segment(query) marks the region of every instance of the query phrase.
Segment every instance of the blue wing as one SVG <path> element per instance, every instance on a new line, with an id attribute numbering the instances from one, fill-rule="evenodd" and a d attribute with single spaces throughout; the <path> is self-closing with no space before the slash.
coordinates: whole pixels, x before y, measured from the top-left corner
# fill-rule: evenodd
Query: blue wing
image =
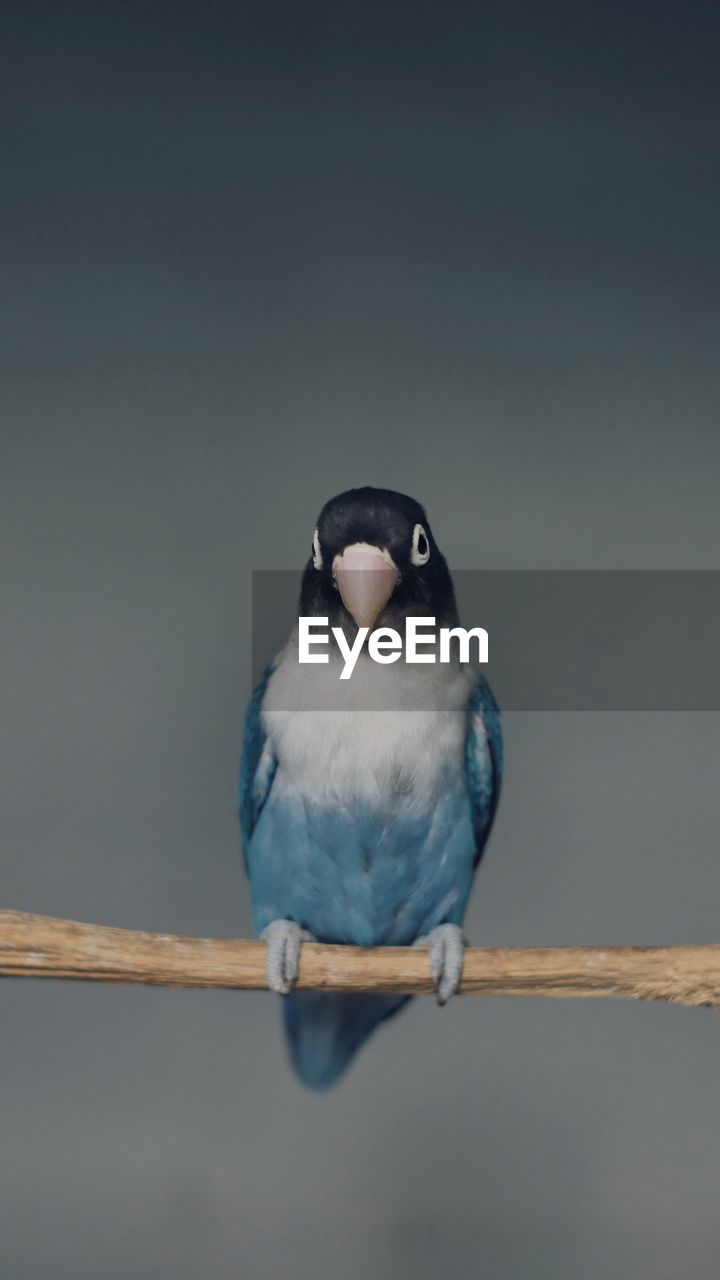
<path id="1" fill-rule="evenodd" d="M 503 764 L 503 749 L 500 713 L 489 685 L 485 678 L 481 675 L 468 704 L 468 719 L 465 754 L 465 767 L 468 793 L 470 798 L 476 850 L 475 855 L 475 867 L 480 860 L 492 826 L 500 795 Z"/>
<path id="2" fill-rule="evenodd" d="M 270 792 L 277 765 L 277 761 L 267 744 L 267 737 L 261 715 L 261 708 L 269 680 L 276 667 L 272 665 L 267 668 L 262 679 L 255 689 L 245 717 L 244 738 L 239 781 L 239 813 L 245 863 L 248 870 L 248 847 L 257 820 Z"/>

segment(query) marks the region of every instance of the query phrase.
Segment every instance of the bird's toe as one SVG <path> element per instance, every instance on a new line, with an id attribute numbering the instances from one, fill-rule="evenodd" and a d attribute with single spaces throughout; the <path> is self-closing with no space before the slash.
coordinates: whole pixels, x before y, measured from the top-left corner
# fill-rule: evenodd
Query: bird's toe
<path id="1" fill-rule="evenodd" d="M 437 996 L 438 1005 L 444 1005 L 457 990 L 462 976 L 464 956 L 464 938 L 459 926 L 452 924 L 443 924 L 435 928 L 427 935 L 417 940 L 415 945 L 428 946 L 430 971 Z"/>
<path id="2" fill-rule="evenodd" d="M 260 937 L 266 944 L 266 975 L 268 988 L 279 994 L 285 995 L 289 993 L 297 978 L 302 941 L 312 940 L 312 936 L 292 920 L 279 919 L 271 922 L 261 933 Z"/>

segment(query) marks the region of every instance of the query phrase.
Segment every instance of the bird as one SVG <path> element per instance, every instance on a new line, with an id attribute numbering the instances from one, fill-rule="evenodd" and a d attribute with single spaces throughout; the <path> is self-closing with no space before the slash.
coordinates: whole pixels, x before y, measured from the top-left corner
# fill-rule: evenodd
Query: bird
<path id="1" fill-rule="evenodd" d="M 426 946 L 437 1003 L 446 1004 L 461 980 L 465 939 L 462 927 L 474 874 L 488 841 L 499 799 L 504 761 L 500 713 L 486 678 L 470 662 L 378 664 L 363 650 L 348 681 L 338 679 L 343 657 L 329 640 L 326 662 L 299 663 L 297 625 L 253 692 L 246 714 L 239 783 L 240 824 L 256 934 L 266 943 L 266 985 L 283 997 L 283 1020 L 291 1065 L 305 1086 L 322 1092 L 337 1082 L 369 1035 L 407 1003 L 410 997 L 375 993 L 334 993 L 293 990 L 305 941 L 366 946 Z M 365 486 L 344 491 L 325 503 L 319 515 L 301 582 L 298 617 L 322 618 L 353 642 L 360 628 L 402 628 L 408 617 L 434 618 L 436 626 L 457 626 L 458 614 L 452 578 L 421 503 L 395 490 Z"/>

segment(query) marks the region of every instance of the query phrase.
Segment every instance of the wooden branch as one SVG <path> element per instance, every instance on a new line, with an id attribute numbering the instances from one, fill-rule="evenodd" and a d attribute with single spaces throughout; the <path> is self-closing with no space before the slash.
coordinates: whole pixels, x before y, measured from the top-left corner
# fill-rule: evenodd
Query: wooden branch
<path id="1" fill-rule="evenodd" d="M 0 976 L 62 978 L 194 988 L 265 989 L 265 944 L 253 941 L 196 938 L 122 930 L 12 911 L 0 911 Z M 645 948 L 625 947 L 499 948 L 467 948 L 460 992 L 467 994 L 562 997 L 618 997 L 661 1000 L 720 1008 L 720 945 Z M 362 991 L 416 994 L 431 993 L 427 952 L 418 948 L 362 948 L 307 943 L 302 947 L 298 988 L 350 993 Z"/>

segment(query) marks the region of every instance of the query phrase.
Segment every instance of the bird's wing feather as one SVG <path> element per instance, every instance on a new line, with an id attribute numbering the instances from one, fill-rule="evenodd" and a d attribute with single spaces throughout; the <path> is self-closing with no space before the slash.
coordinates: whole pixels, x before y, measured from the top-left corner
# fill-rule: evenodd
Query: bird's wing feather
<path id="1" fill-rule="evenodd" d="M 262 718 L 262 704 L 269 681 L 275 669 L 274 664 L 267 668 L 262 679 L 256 687 L 246 713 L 239 783 L 239 811 L 245 866 L 248 871 L 248 848 L 253 831 L 271 788 L 277 765 L 277 760 L 268 745 L 266 732 Z"/>
<path id="2" fill-rule="evenodd" d="M 503 749 L 500 713 L 486 678 L 480 676 L 469 701 L 465 756 L 466 781 L 471 804 L 476 847 L 475 867 L 480 860 L 492 826 L 499 799 L 502 778 L 503 760 Z"/>

